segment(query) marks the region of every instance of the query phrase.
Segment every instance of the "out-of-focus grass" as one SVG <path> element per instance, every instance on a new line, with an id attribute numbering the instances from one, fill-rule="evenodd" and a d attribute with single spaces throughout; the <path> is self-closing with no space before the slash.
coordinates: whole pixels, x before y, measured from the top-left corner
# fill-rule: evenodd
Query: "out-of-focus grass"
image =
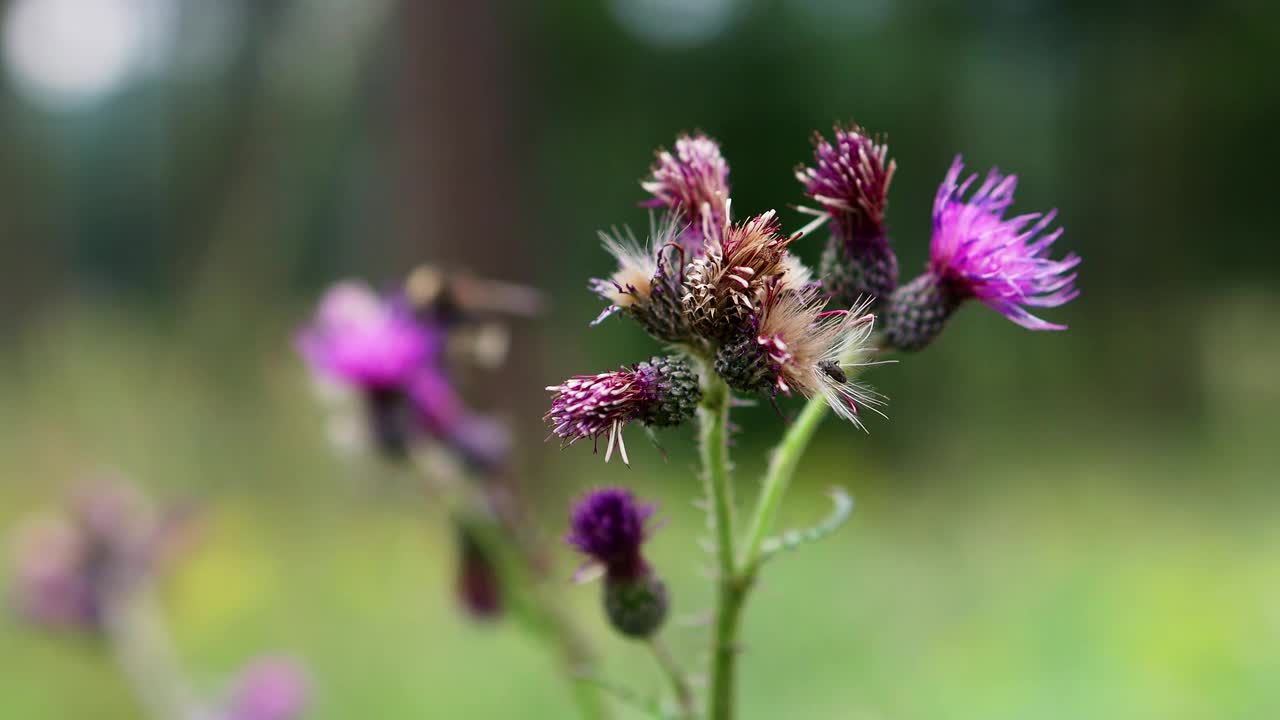
<path id="1" fill-rule="evenodd" d="M 1231 441 L 1257 435 L 1259 423 L 1219 407 L 1222 426 L 1192 438 L 1107 420 L 1061 419 L 1062 436 L 1048 437 L 1011 422 L 930 436 L 911 457 L 867 459 L 862 435 L 830 432 L 805 465 L 784 518 L 796 524 L 824 513 L 823 486 L 843 482 L 858 496 L 854 519 L 835 538 L 776 560 L 749 608 L 743 660 L 744 717 L 879 720 L 1094 718 L 1175 720 L 1280 717 L 1280 538 L 1273 488 L 1249 480 L 1277 458 L 1263 444 Z M 0 384 L 0 528 L 27 511 L 51 506 L 60 488 L 98 467 L 125 469 L 163 496 L 196 495 L 208 508 L 202 538 L 166 585 L 165 598 L 184 659 L 211 688 L 255 652 L 282 651 L 304 658 L 316 678 L 316 718 L 569 718 L 567 696 L 542 650 L 509 626 L 477 627 L 459 619 L 451 603 L 452 539 L 424 504 L 376 475 L 376 466 L 340 463 L 324 444 L 323 429 L 302 377 L 276 335 L 250 347 L 235 368 L 106 313 L 53 315 L 4 358 Z M 554 458 L 556 469 L 582 479 L 576 486 L 623 481 L 660 500 L 668 523 L 652 543 L 652 559 L 669 579 L 676 602 L 669 642 L 687 659 L 699 659 L 706 635 L 696 622 L 709 606 L 702 552 L 690 552 L 702 530 L 683 438 L 671 434 L 672 459 L 666 466 L 648 448 L 633 449 L 634 469 L 604 468 L 581 447 Z M 135 718 L 138 712 L 91 644 L 23 629 L 0 621 L 0 718 Z M 594 608 L 596 588 L 566 585 L 564 591 L 609 657 L 604 672 L 648 693 L 660 685 L 645 654 L 606 633 Z M 742 447 L 741 495 L 748 495 L 764 448 Z M 556 489 L 544 506 L 564 512 Z M 574 560 L 561 552 L 566 578 Z"/>

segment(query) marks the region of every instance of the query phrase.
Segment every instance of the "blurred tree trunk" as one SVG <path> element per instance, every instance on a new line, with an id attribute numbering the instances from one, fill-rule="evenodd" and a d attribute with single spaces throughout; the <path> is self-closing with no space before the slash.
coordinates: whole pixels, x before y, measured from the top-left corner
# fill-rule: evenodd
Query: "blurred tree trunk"
<path id="1" fill-rule="evenodd" d="M 500 1 L 492 0 L 460 2 L 407 0 L 400 4 L 398 22 L 401 50 L 394 113 L 393 162 L 397 163 L 394 197 L 394 239 L 388 260 L 399 270 L 424 261 L 448 269 L 464 269 L 491 278 L 536 286 L 534 255 L 524 201 L 524 140 L 520 135 L 517 83 L 513 81 L 513 38 L 505 24 Z M 486 401 L 537 420 L 530 404 L 540 401 L 537 368 L 526 362 L 512 362 L 502 374 L 478 389 Z M 530 332 L 517 333 L 512 356 L 523 360 L 537 355 L 526 350 Z"/>

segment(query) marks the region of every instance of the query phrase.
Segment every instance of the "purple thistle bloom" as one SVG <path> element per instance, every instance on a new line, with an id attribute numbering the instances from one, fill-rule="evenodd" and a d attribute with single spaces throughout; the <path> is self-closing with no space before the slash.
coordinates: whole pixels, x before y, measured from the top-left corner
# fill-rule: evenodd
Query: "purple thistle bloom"
<path id="1" fill-rule="evenodd" d="M 648 535 L 646 525 L 656 510 L 654 506 L 639 503 L 631 492 L 624 488 L 610 487 L 591 491 L 577 503 L 571 514 L 571 529 L 566 538 L 566 542 L 605 567 L 607 574 L 621 578 L 631 578 L 648 571 L 640 551 Z"/>
<path id="2" fill-rule="evenodd" d="M 815 168 L 798 168 L 797 179 L 804 184 L 806 194 L 822 205 L 846 236 L 859 239 L 884 239 L 884 217 L 888 188 L 897 165 L 887 159 L 888 145 L 876 141 L 855 125 L 847 129 L 837 126 L 834 131 L 834 144 L 815 134 Z"/>
<path id="3" fill-rule="evenodd" d="M 703 253 L 706 238 L 714 236 L 716 228 L 723 227 L 729 220 L 729 169 L 717 142 L 704 134 L 699 133 L 692 136 L 682 135 L 676 140 L 674 153 L 659 148 L 649 176 L 640 182 L 643 189 L 654 197 L 642 203 L 643 207 L 664 208 L 680 214 L 682 222 L 687 226 L 680 238 L 682 246 L 693 256 Z"/>
<path id="4" fill-rule="evenodd" d="M 323 298 L 312 324 L 301 332 L 298 341 L 300 352 L 315 371 L 354 387 L 372 391 L 402 388 L 434 353 L 439 343 L 437 336 L 415 318 L 412 309 L 405 301 L 382 299 L 363 283 L 343 282 L 333 287 Z"/>
<path id="5" fill-rule="evenodd" d="M 691 417 L 701 396 L 696 376 L 683 359 L 656 357 L 632 367 L 593 375 L 579 375 L 546 389 L 554 394 L 551 408 L 544 418 L 552 427 L 554 434 L 571 444 L 586 437 L 595 441 L 606 432 L 609 437 L 605 462 L 611 459 L 615 446 L 619 449 L 624 463 L 630 464 L 621 434 L 624 426 L 635 421 L 658 427 L 678 425 Z"/>
<path id="6" fill-rule="evenodd" d="M 896 169 L 896 163 L 888 158 L 887 145 L 872 138 L 856 125 L 846 129 L 836 125 L 833 142 L 829 142 L 819 134 L 815 134 L 814 167 L 799 167 L 796 172 L 797 179 L 804 185 L 806 194 L 823 207 L 833 220 L 831 237 L 823 253 L 820 269 L 823 285 L 828 294 L 841 305 L 853 305 L 870 296 L 874 304 L 890 295 L 898 284 L 898 263 L 887 236 L 885 221 L 888 189 Z"/>
<path id="7" fill-rule="evenodd" d="M 296 663 L 283 658 L 261 658 L 252 662 L 242 671 L 232 692 L 229 705 L 228 720 L 294 720 L 302 715 L 309 703 L 310 696 L 309 685 L 306 675 Z"/>
<path id="8" fill-rule="evenodd" d="M 968 201 L 962 198 L 977 178 L 976 173 L 959 183 L 963 167 L 961 157 L 957 156 L 936 195 L 933 214 L 933 231 L 929 272 L 952 292 L 964 297 L 974 297 L 1019 325 L 1032 330 L 1063 330 L 1067 326 L 1049 323 L 1030 313 L 1027 307 L 1058 307 L 1076 297 L 1078 292 L 1074 285 L 1076 274 L 1069 272 L 1081 262 L 1078 256 L 1070 253 L 1060 261 L 1047 258 L 1050 247 L 1062 233 L 1061 228 L 1046 232 L 1056 216 L 1056 211 L 1025 214 L 1006 219 L 1003 214 L 1013 202 L 1017 179 L 1015 175 L 1004 176 L 993 168 Z"/>

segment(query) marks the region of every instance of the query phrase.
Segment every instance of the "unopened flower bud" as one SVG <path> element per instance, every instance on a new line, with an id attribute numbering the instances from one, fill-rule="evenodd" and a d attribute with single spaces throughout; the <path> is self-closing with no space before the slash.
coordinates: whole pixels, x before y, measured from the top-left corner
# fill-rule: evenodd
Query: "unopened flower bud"
<path id="1" fill-rule="evenodd" d="M 658 629 L 666 615 L 668 603 L 665 585 L 644 559 L 640 549 L 648 536 L 647 524 L 654 512 L 654 506 L 639 503 L 631 492 L 623 488 L 604 488 L 590 493 L 578 502 L 571 515 L 571 529 L 565 541 L 604 568 L 605 576 L 602 599 L 606 615 L 616 630 L 630 637 L 647 637 Z"/>
<path id="2" fill-rule="evenodd" d="M 652 636 L 662 625 L 668 612 L 668 595 L 664 582 L 647 569 L 644 573 L 636 577 L 617 576 L 606 574 L 602 590 L 603 603 L 607 618 L 616 630 L 627 637 L 644 638 Z"/>

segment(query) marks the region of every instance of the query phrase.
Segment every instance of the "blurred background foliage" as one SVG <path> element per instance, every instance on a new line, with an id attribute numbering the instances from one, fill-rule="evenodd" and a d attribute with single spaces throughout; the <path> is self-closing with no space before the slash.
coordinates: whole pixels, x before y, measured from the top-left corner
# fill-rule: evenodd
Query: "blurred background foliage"
<path id="1" fill-rule="evenodd" d="M 655 147 L 697 128 L 723 141 L 739 216 L 776 207 L 798 228 L 796 164 L 808 158 L 810 133 L 850 119 L 887 135 L 898 166 L 888 215 L 905 274 L 925 261 L 933 193 L 953 155 L 1021 174 L 1018 210 L 1060 209 L 1066 247 L 1082 254 L 1081 298 L 1051 316 L 1073 326 L 1069 333 L 1029 335 L 993 313 L 967 309 L 929 351 L 874 370 L 870 379 L 891 398 L 890 421 L 872 421 L 869 436 L 832 424 L 805 465 L 785 519 L 798 523 L 821 513 L 825 486 L 847 484 L 860 502 L 853 523 L 834 539 L 775 564 L 748 617 L 744 718 L 1268 718 L 1280 716 L 1280 525 L 1276 521 L 1280 379 L 1280 252 L 1271 215 L 1280 100 L 1274 57 L 1280 42 L 1280 4 L 1258 0 L 1211 2 L 632 0 L 461 3 L 321 0 L 10 0 L 0 3 L 0 528 L 55 502 L 65 486 L 102 468 L 125 470 L 164 497 L 198 497 L 207 509 L 203 540 L 166 589 L 182 652 L 212 688 L 254 651 L 278 648 L 306 659 L 320 693 L 313 717 L 567 717 L 569 704 L 541 653 L 515 632 L 469 625 L 454 612 L 449 531 L 384 468 L 335 456 L 291 339 L 323 285 L 354 274 L 388 286 L 422 260 L 544 288 L 553 310 L 518 329 L 511 366 L 475 382 L 475 403 L 504 411 L 523 431 L 522 468 L 556 534 L 569 496 L 593 484 L 625 482 L 662 501 L 670 522 L 653 549 L 679 600 L 672 642 L 690 658 L 701 650 L 704 591 L 688 436 L 666 432 L 667 463 L 635 437 L 631 470 L 543 441 L 544 384 L 645 358 L 657 348 L 622 320 L 587 330 L 599 307 L 584 283 L 610 266 L 593 233 L 614 224 L 647 225 L 638 184 Z M 0 620 L 0 717 L 134 717 L 138 712 L 91 645 L 22 628 Z M 653 690 L 660 679 L 643 656 L 607 635 L 594 613 L 594 588 L 569 590 L 611 657 L 605 671 Z M 783 422 L 766 406 L 740 412 L 737 451 L 744 494 Z"/>

